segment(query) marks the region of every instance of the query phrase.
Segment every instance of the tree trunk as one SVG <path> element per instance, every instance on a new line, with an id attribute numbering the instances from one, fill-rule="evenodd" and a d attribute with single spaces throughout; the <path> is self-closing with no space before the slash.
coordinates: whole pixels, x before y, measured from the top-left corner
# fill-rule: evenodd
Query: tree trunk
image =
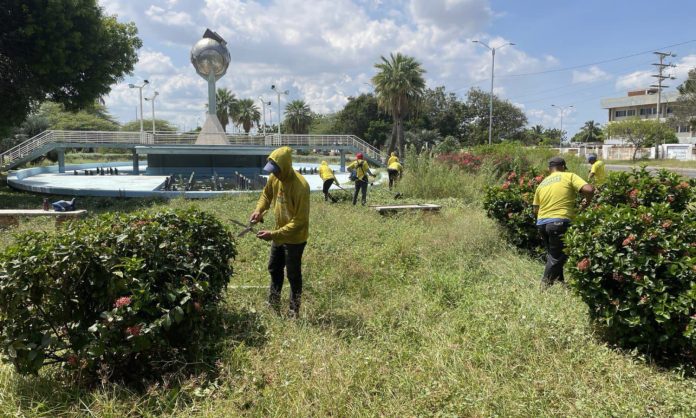
<path id="1" fill-rule="evenodd" d="M 392 128 L 392 132 L 388 147 L 387 154 L 387 159 L 395 149 L 397 134 L 397 122 L 395 117 L 394 119 Z"/>
<path id="2" fill-rule="evenodd" d="M 634 151 L 632 156 L 632 160 L 633 162 L 636 158 L 637 153 L 639 148 L 637 144 L 634 144 Z"/>

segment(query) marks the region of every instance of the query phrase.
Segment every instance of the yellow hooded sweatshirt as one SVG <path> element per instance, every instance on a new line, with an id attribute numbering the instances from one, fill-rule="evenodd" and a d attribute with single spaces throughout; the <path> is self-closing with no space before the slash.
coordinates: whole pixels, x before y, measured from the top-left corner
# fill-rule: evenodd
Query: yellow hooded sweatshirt
<path id="1" fill-rule="evenodd" d="M 398 161 L 398 157 L 397 157 L 395 152 L 392 152 L 388 160 L 387 161 L 387 166 L 389 167 L 393 162 Z"/>
<path id="2" fill-rule="evenodd" d="M 388 169 L 391 170 L 395 170 L 399 172 L 400 173 L 402 173 L 403 167 L 400 163 L 397 157 L 396 160 L 392 162 L 392 163 L 388 165 Z"/>
<path id="3" fill-rule="evenodd" d="M 322 161 L 320 166 L 319 168 L 319 172 L 320 178 L 324 181 L 331 179 L 334 179 L 335 184 L 339 184 L 339 183 L 334 174 L 332 169 L 329 167 L 327 162 L 326 161 Z"/>
<path id="4" fill-rule="evenodd" d="M 270 175 L 256 206 L 256 211 L 262 213 L 270 208 L 272 202 L 274 206 L 274 212 L 276 223 L 276 229 L 270 232 L 273 242 L 280 244 L 298 244 L 306 242 L 308 238 L 308 234 L 310 203 L 310 188 L 304 177 L 292 168 L 292 149 L 285 146 L 275 150 L 269 155 L 269 159 L 274 161 L 280 168 L 280 173 Z"/>

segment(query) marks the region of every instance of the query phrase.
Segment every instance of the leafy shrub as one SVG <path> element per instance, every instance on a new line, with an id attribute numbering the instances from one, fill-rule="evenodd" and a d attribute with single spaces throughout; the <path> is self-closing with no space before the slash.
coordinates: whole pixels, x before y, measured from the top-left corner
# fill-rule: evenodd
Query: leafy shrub
<path id="1" fill-rule="evenodd" d="M 455 166 L 465 171 L 469 172 L 473 172 L 478 171 L 482 164 L 482 158 L 467 152 L 460 153 L 455 153 L 441 154 L 437 156 L 437 161 L 447 164 L 451 166 Z"/>
<path id="2" fill-rule="evenodd" d="M 536 219 L 532 207 L 535 189 L 545 176 L 533 170 L 527 173 L 521 174 L 510 172 L 502 185 L 490 186 L 486 188 L 483 205 L 489 217 L 496 220 L 505 230 L 508 240 L 514 245 L 534 255 L 540 255 L 542 242 L 537 231 L 535 224 Z"/>
<path id="3" fill-rule="evenodd" d="M 690 205 L 694 203 L 694 181 L 686 182 L 675 173 L 661 172 L 654 176 L 643 170 L 635 170 L 631 173 L 613 174 L 598 194 L 596 204 L 577 217 L 565 237 L 572 276 L 571 285 L 588 305 L 591 317 L 603 325 L 618 342 L 629 346 L 654 349 L 663 354 L 696 354 L 696 217 Z"/>
<path id="4" fill-rule="evenodd" d="M 232 273 L 229 260 L 236 255 L 234 244 L 227 229 L 211 215 L 191 209 L 153 213 L 143 212 L 127 215 L 107 214 L 81 222 L 71 223 L 56 233 L 32 232 L 17 236 L 16 242 L 0 256 L 0 345 L 6 357 L 20 373 L 36 373 L 46 364 L 58 363 L 70 370 L 80 371 L 83 375 L 96 377 L 97 373 L 117 378 L 135 379 L 166 370 L 167 363 L 194 358 L 209 331 L 208 326 Z"/>

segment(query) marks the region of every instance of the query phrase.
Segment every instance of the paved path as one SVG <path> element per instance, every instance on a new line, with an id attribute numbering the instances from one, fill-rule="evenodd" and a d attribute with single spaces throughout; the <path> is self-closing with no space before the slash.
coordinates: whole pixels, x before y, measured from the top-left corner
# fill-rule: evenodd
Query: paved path
<path id="1" fill-rule="evenodd" d="M 665 168 L 669 170 L 680 174 L 685 177 L 696 178 L 696 168 L 687 168 L 667 167 L 647 166 L 648 171 L 657 171 L 663 168 Z M 640 167 L 638 166 L 625 165 L 609 164 L 604 165 L 608 170 L 613 171 L 630 171 L 634 167 Z"/>

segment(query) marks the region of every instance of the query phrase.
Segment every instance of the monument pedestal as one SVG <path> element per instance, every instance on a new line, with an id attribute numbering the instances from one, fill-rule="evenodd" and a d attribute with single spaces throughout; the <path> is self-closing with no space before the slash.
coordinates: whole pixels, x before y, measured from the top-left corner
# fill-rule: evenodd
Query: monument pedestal
<path id="1" fill-rule="evenodd" d="M 223 128 L 216 116 L 212 114 L 207 114 L 206 119 L 194 145 L 229 145 Z"/>

